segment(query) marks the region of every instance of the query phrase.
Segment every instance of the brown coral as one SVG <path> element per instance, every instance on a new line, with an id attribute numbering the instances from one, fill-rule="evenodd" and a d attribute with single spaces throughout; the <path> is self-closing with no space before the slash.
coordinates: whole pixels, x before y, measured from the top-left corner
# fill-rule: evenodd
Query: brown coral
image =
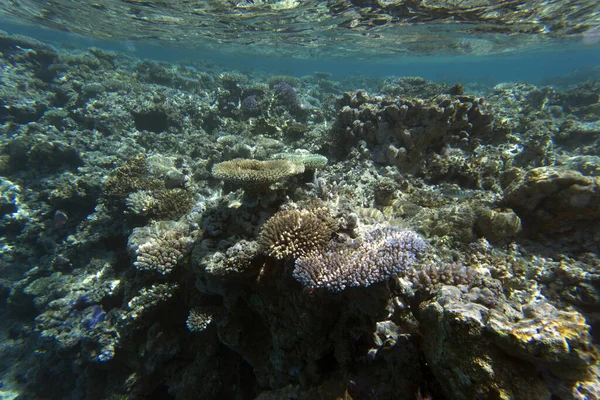
<path id="1" fill-rule="evenodd" d="M 267 186 L 284 180 L 294 175 L 303 173 L 305 169 L 303 164 L 286 160 L 277 160 L 263 161 L 248 159 L 235 159 L 233 160 L 220 163 L 214 165 L 212 171 L 213 176 L 239 187 L 250 188 Z"/>
<path id="2" fill-rule="evenodd" d="M 288 210 L 278 212 L 263 224 L 258 242 L 265 253 L 278 259 L 289 258 L 297 258 L 310 252 L 324 247 L 330 240 L 332 235 L 337 229 L 337 223 L 331 216 L 326 208 L 318 208 L 310 210 Z"/>
<path id="3" fill-rule="evenodd" d="M 111 172 L 104 186 L 104 194 L 110 198 L 123 198 L 130 194 L 139 190 L 150 190 L 161 187 L 161 182 L 155 179 L 149 177 L 147 166 L 147 161 L 145 155 L 139 155 L 129 159 L 121 166 Z"/>

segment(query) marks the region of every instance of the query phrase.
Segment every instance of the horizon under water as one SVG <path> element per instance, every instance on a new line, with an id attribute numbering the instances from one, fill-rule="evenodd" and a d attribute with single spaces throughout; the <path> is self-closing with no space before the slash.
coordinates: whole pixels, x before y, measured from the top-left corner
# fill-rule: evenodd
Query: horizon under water
<path id="1" fill-rule="evenodd" d="M 0 400 L 73 399 L 395 400 L 506 399 L 543 400 L 600 399 L 600 7 L 597 1 L 383 0 L 307 1 L 296 0 L 188 1 L 97 0 L 13 0 L 0 2 Z"/>

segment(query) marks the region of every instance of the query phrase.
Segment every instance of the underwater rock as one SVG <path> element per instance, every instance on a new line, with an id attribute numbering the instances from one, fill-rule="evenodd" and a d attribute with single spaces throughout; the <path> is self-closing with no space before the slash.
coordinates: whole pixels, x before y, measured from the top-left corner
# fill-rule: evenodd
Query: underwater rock
<path id="1" fill-rule="evenodd" d="M 548 233 L 554 233 L 572 231 L 577 226 L 591 226 L 590 222 L 600 219 L 600 177 L 587 177 L 576 171 L 555 167 L 539 167 L 526 172 L 520 172 L 504 190 L 504 203 L 512 207 L 523 220 L 527 229 L 534 231 Z"/>
<path id="2" fill-rule="evenodd" d="M 516 322 L 492 317 L 487 324 L 488 331 L 494 335 L 494 343 L 511 355 L 531 363 L 542 370 L 549 370 L 551 374 L 559 378 L 571 380 L 586 380 L 589 376 L 589 369 L 599 360 L 599 356 L 593 345 L 590 327 L 583 316 L 576 312 L 558 310 L 548 303 L 534 303 L 523 308 L 524 317 Z"/>
<path id="3" fill-rule="evenodd" d="M 491 310 L 483 305 L 465 301 L 460 289 L 456 287 L 445 286 L 434 299 L 420 305 L 418 317 L 423 338 L 423 347 L 427 361 L 438 381 L 443 382 L 442 388 L 448 397 L 462 399 L 487 397 L 508 398 L 546 399 L 552 395 L 551 388 L 546 381 L 550 379 L 562 379 L 570 383 L 574 379 L 589 380 L 598 356 L 593 349 L 589 328 L 580 314 L 558 311 L 546 303 L 527 308 L 521 313 L 505 304 L 500 308 Z M 561 371 L 561 362 L 567 362 L 573 369 Z M 574 345 L 574 352 L 570 351 L 570 342 Z M 545 366 L 547 370 L 539 369 L 540 365 Z"/>
<path id="4" fill-rule="evenodd" d="M 493 243 L 498 242 L 504 242 L 512 240 L 519 234 L 522 228 L 520 219 L 516 213 L 510 209 L 486 209 L 488 208 L 477 211 L 476 230 L 477 232 Z"/>
<path id="5" fill-rule="evenodd" d="M 338 103 L 338 115 L 332 131 L 333 140 L 339 146 L 333 149 L 336 153 L 347 152 L 361 140 L 365 141 L 370 151 L 371 158 L 377 162 L 390 165 L 413 166 L 419 162 L 428 149 L 441 152 L 445 145 L 456 144 L 460 141 L 460 132 L 465 131 L 467 140 L 466 147 L 470 140 L 489 134 L 493 128 L 494 116 L 488 112 L 485 100 L 471 96 L 441 96 L 428 100 L 394 97 L 370 96 L 366 91 L 347 92 Z"/>

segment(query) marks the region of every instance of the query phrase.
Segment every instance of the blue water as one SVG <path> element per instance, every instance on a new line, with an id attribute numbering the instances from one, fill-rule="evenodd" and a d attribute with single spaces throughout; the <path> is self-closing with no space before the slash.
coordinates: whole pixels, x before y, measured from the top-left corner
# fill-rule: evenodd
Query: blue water
<path id="1" fill-rule="evenodd" d="M 421 56 L 402 56 L 374 59 L 370 62 L 327 59 L 292 59 L 268 57 L 237 56 L 225 53 L 204 53 L 164 47 L 137 41 L 108 41 L 72 34 L 14 24 L 0 19 L 0 28 L 10 33 L 20 34 L 46 41 L 84 48 L 94 46 L 110 51 L 126 53 L 139 58 L 169 62 L 188 60 L 214 61 L 226 68 L 248 73 L 255 69 L 272 73 L 290 75 L 298 77 L 311 74 L 315 71 L 329 72 L 335 77 L 358 75 L 372 77 L 397 76 L 418 76 L 437 82 L 449 82 L 458 81 L 491 85 L 502 82 L 521 82 L 540 83 L 556 77 L 564 77 L 586 69 L 600 66 L 600 44 L 586 45 L 581 40 L 557 41 L 554 48 L 545 47 L 536 51 L 533 50 L 524 54 L 512 54 L 488 56 Z"/>

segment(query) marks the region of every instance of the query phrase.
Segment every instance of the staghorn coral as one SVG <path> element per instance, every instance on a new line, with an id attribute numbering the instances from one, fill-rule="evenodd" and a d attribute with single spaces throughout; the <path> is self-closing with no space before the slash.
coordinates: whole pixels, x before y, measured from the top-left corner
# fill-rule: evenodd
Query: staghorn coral
<path id="1" fill-rule="evenodd" d="M 156 186 L 157 182 L 149 180 L 146 157 L 143 155 L 139 155 L 128 160 L 121 166 L 113 171 L 104 185 L 104 193 L 109 197 L 114 197 L 121 198 L 139 190 L 146 190 Z"/>
<path id="2" fill-rule="evenodd" d="M 349 287 L 365 287 L 377 282 L 384 281 L 394 276 L 405 274 L 409 268 L 417 261 L 417 257 L 425 250 L 426 242 L 414 232 L 393 227 L 388 227 L 373 230 L 367 233 L 360 239 L 349 243 L 331 243 L 326 249 L 313 251 L 297 259 L 293 273 L 294 277 L 305 286 L 309 288 L 324 288 L 337 293 Z"/>
<path id="3" fill-rule="evenodd" d="M 194 195 L 187 190 L 178 188 L 168 189 L 164 189 L 157 190 L 139 190 L 129 194 L 125 200 L 125 204 L 128 210 L 133 214 L 139 216 L 146 216 L 161 219 L 176 219 L 189 212 L 193 205 L 194 201 Z"/>
<path id="4" fill-rule="evenodd" d="M 137 258 L 133 265 L 139 270 L 148 270 L 157 272 L 163 275 L 169 274 L 177 264 L 181 262 L 187 253 L 188 254 L 194 242 L 194 234 L 191 236 L 185 236 L 183 232 L 176 230 L 166 232 L 159 237 L 153 238 L 138 246 L 136 252 Z"/>
<path id="5" fill-rule="evenodd" d="M 337 223 L 331 216 L 327 208 L 318 208 L 309 210 L 287 210 L 278 212 L 263 225 L 258 242 L 265 253 L 278 259 L 289 258 L 297 258 L 310 252 L 326 246 L 333 234 L 337 229 Z"/>
<path id="6" fill-rule="evenodd" d="M 253 261 L 260 253 L 260 247 L 256 242 L 252 241 L 240 240 L 233 245 L 222 252 L 218 251 L 208 256 L 204 257 L 201 263 L 204 267 L 204 272 L 209 276 L 221 279 L 230 279 L 238 277 L 243 278 L 256 273 Z"/>
<path id="7" fill-rule="evenodd" d="M 247 96 L 241 103 L 240 107 L 242 111 L 250 115 L 255 115 L 260 114 L 261 109 L 257 99 L 256 95 L 252 94 L 252 95 Z"/>
<path id="8" fill-rule="evenodd" d="M 221 315 L 222 311 L 217 308 L 219 307 L 209 306 L 202 307 L 196 307 L 189 311 L 188 317 L 186 321 L 186 325 L 189 331 L 196 333 L 201 332 L 205 330 L 218 319 Z"/>
<path id="9" fill-rule="evenodd" d="M 284 160 L 277 160 L 263 161 L 248 159 L 234 159 L 234 160 L 222 162 L 214 165 L 212 169 L 213 176 L 224 181 L 240 187 L 248 189 L 267 186 L 283 181 L 291 176 L 303 173 L 305 169 L 304 165 L 290 161 Z"/>
<path id="10" fill-rule="evenodd" d="M 156 204 L 154 208 L 154 213 L 157 218 L 162 219 L 176 219 L 190 211 L 194 203 L 194 197 L 192 193 L 184 189 L 175 188 L 171 189 L 160 190 L 155 193 Z"/>
<path id="11" fill-rule="evenodd" d="M 122 316 L 123 319 L 129 318 L 134 320 L 139 318 L 143 314 L 157 305 L 170 299 L 174 294 L 178 287 L 177 283 L 166 283 L 162 284 L 157 284 L 153 285 L 149 288 L 141 288 L 138 295 L 131 299 L 128 303 L 128 307 L 130 311 Z"/>
<path id="12" fill-rule="evenodd" d="M 279 82 L 272 87 L 275 94 L 276 99 L 278 99 L 280 103 L 290 108 L 300 108 L 300 102 L 293 86 L 286 82 Z"/>
<path id="13" fill-rule="evenodd" d="M 415 289 L 422 289 L 428 291 L 432 291 L 437 290 L 440 286 L 445 284 L 454 286 L 463 285 L 476 285 L 481 281 L 481 277 L 476 270 L 467 267 L 458 263 L 444 263 L 440 265 L 430 264 L 424 266 L 417 271 L 413 271 L 409 275 Z"/>

